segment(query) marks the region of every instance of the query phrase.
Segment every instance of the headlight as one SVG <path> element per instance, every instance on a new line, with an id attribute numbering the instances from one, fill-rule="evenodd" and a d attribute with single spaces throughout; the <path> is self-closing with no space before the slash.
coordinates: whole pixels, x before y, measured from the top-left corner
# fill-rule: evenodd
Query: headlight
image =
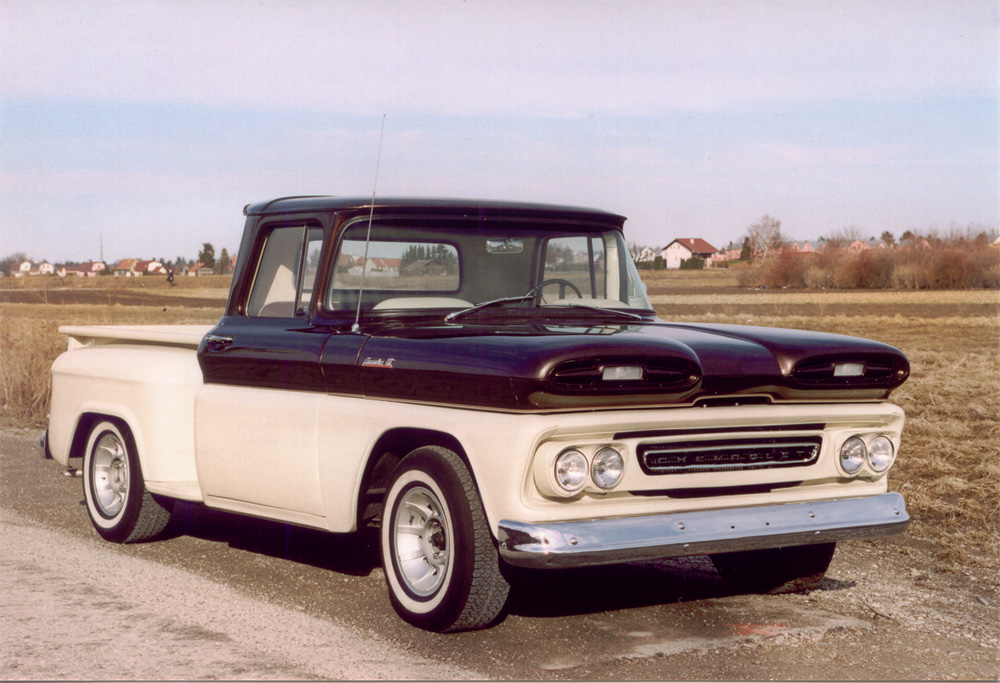
<path id="1" fill-rule="evenodd" d="M 861 438 L 855 436 L 848 439 L 843 445 L 840 452 L 840 461 L 842 469 L 849 474 L 854 474 L 858 472 L 864 464 L 867 453 L 867 449 L 864 442 Z"/>
<path id="2" fill-rule="evenodd" d="M 555 463 L 555 477 L 559 486 L 567 492 L 574 492 L 580 490 L 587 483 L 588 467 L 587 459 L 580 451 L 571 449 L 560 454 Z"/>
<path id="3" fill-rule="evenodd" d="M 594 483 L 602 489 L 607 490 L 616 486 L 622 479 L 624 468 L 624 459 L 618 451 L 610 447 L 606 447 L 597 452 L 592 463 L 591 472 Z"/>
<path id="4" fill-rule="evenodd" d="M 886 436 L 879 436 L 872 440 L 868 447 L 867 457 L 870 468 L 877 473 L 884 473 L 892 466 L 894 458 L 894 448 L 892 443 Z"/>

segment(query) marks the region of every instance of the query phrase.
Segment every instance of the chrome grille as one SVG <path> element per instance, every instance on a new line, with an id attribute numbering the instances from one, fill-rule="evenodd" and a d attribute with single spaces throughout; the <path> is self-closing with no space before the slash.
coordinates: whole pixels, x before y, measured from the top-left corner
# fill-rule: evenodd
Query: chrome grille
<path id="1" fill-rule="evenodd" d="M 822 443 L 821 437 L 780 437 L 764 439 L 736 439 L 676 442 L 657 444 L 645 444 L 638 447 L 637 452 L 640 466 L 646 474 L 657 475 L 734 471 L 806 466 L 814 464 L 818 458 Z"/>

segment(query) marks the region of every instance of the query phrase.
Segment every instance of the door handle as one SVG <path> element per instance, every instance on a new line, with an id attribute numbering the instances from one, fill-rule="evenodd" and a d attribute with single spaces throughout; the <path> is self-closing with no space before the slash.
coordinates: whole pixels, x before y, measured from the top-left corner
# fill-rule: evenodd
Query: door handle
<path id="1" fill-rule="evenodd" d="M 231 336 L 209 334 L 204 338 L 206 346 L 206 350 L 211 351 L 220 351 L 224 350 L 232 344 L 235 339 Z"/>

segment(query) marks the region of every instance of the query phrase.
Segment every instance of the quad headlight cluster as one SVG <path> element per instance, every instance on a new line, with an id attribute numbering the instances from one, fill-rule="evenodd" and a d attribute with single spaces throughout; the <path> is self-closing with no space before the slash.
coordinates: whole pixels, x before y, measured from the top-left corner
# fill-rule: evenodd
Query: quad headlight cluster
<path id="1" fill-rule="evenodd" d="M 895 455 L 895 449 L 891 440 L 883 435 L 870 435 L 866 436 L 852 436 L 845 441 L 840 450 L 840 467 L 844 473 L 854 476 L 866 471 L 871 475 L 880 476 L 889 470 L 894 463 Z"/>
<path id="2" fill-rule="evenodd" d="M 608 445 L 599 449 L 589 458 L 579 449 L 570 448 L 563 451 L 555 458 L 554 469 L 555 482 L 564 494 L 571 494 L 579 491 L 591 482 L 599 491 L 609 491 L 621 482 L 625 467 L 625 461 L 620 451 Z"/>

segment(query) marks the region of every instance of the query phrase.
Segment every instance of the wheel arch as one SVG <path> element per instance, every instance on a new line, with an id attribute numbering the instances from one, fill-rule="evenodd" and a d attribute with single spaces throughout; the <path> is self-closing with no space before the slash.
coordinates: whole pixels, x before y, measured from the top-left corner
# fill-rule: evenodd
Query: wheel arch
<path id="1" fill-rule="evenodd" d="M 368 455 L 358 492 L 357 509 L 357 526 L 360 530 L 370 521 L 381 515 L 383 495 L 396 467 L 408 453 L 418 448 L 426 446 L 439 446 L 453 451 L 466 465 L 478 490 L 475 474 L 464 447 L 456 437 L 446 432 L 438 430 L 412 427 L 397 427 L 384 432 L 378 439 Z"/>
<path id="2" fill-rule="evenodd" d="M 134 442 L 137 436 L 127 418 L 121 415 L 105 411 L 85 411 L 80 414 L 72 438 L 68 458 L 84 458 L 89 435 L 96 424 L 104 420 L 114 422 L 120 428 L 128 432 Z M 137 447 L 137 457 L 141 459 L 142 449 Z"/>

